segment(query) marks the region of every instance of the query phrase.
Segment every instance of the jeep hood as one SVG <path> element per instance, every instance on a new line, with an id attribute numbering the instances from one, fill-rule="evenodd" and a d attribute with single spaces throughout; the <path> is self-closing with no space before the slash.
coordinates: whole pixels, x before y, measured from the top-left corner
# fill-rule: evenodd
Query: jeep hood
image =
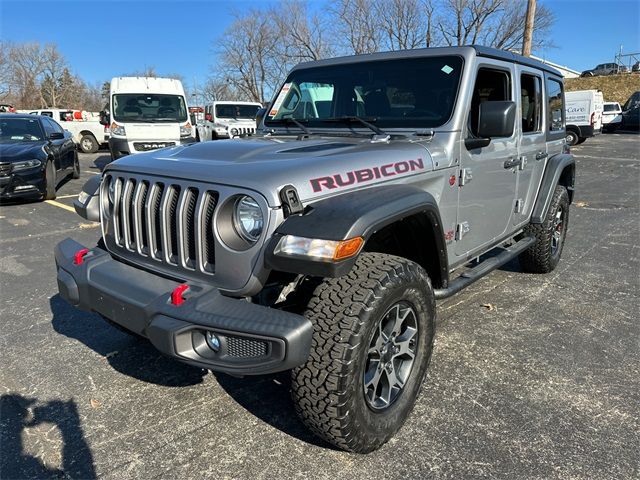
<path id="1" fill-rule="evenodd" d="M 363 188 L 382 182 L 396 181 L 433 170 L 432 158 L 424 144 L 405 138 L 383 142 L 374 142 L 368 137 L 314 137 L 300 141 L 293 137 L 261 137 L 196 143 L 124 157 L 108 165 L 105 171 L 116 170 L 207 182 L 251 189 L 261 193 L 272 207 L 280 206 L 278 192 L 284 186 L 290 184 L 296 187 L 303 202 L 357 188 Z"/>

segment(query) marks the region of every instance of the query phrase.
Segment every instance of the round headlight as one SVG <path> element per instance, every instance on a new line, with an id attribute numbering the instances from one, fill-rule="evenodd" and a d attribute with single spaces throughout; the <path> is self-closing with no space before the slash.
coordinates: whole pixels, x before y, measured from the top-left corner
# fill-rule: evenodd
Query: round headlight
<path id="1" fill-rule="evenodd" d="M 233 216 L 233 221 L 236 232 L 245 240 L 251 243 L 255 243 L 262 233 L 264 222 L 262 211 L 260 207 L 252 197 L 248 196 L 242 196 L 236 201 Z"/>

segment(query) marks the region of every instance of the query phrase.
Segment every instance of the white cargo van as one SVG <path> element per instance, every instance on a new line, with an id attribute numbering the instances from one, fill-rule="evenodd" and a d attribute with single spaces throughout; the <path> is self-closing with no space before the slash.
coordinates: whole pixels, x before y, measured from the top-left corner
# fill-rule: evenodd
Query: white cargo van
<path id="1" fill-rule="evenodd" d="M 255 102 L 231 101 L 215 101 L 205 107 L 205 116 L 204 121 L 198 124 L 198 137 L 200 141 L 205 141 L 237 137 L 237 136 L 252 135 L 256 133 L 256 115 L 262 104 Z"/>
<path id="2" fill-rule="evenodd" d="M 565 92 L 566 129 L 566 142 L 570 145 L 575 145 L 583 142 L 588 138 L 601 133 L 602 125 L 602 117 L 604 105 L 603 95 L 601 91 L 597 90 L 584 90 L 580 91 Z"/>
<path id="3" fill-rule="evenodd" d="M 193 127 L 189 120 L 187 100 L 181 82 L 176 79 L 149 77 L 116 77 L 111 80 L 109 121 L 111 132 L 109 143 L 112 159 L 116 159 L 125 155 L 144 152 L 194 141 Z"/>

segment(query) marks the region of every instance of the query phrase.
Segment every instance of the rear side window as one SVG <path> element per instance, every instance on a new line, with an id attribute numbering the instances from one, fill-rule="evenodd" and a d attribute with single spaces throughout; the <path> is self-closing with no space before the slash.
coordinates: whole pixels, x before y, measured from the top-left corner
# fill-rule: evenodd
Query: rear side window
<path id="1" fill-rule="evenodd" d="M 44 129 L 46 137 L 48 138 L 55 130 L 53 126 L 53 122 L 46 118 L 42 118 L 42 125 Z"/>
<path id="2" fill-rule="evenodd" d="M 542 128 L 542 90 L 540 77 L 528 74 L 521 74 L 521 100 L 522 112 L 521 117 L 523 133 L 541 132 Z"/>
<path id="3" fill-rule="evenodd" d="M 551 79 L 547 79 L 546 84 L 548 95 L 548 108 L 549 132 L 555 132 L 564 130 L 563 114 L 564 112 L 564 100 L 562 84 L 558 81 Z"/>

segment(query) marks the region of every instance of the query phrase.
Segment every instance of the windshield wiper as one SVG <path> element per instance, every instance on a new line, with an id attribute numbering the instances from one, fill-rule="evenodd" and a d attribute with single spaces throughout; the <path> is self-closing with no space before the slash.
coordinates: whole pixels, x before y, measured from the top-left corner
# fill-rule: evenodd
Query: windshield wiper
<path id="1" fill-rule="evenodd" d="M 329 122 L 357 123 L 359 123 L 368 128 L 378 135 L 389 135 L 382 130 L 378 127 L 369 122 L 377 121 L 377 118 L 370 118 L 369 121 L 357 116 L 342 116 L 340 117 L 334 117 L 322 119 L 320 121 Z"/>
<path id="2" fill-rule="evenodd" d="M 285 117 L 277 120 L 281 121 L 285 124 L 291 125 L 292 124 L 296 126 L 302 130 L 305 134 L 310 135 L 313 133 L 302 123 L 298 120 L 294 118 L 290 117 Z"/>

